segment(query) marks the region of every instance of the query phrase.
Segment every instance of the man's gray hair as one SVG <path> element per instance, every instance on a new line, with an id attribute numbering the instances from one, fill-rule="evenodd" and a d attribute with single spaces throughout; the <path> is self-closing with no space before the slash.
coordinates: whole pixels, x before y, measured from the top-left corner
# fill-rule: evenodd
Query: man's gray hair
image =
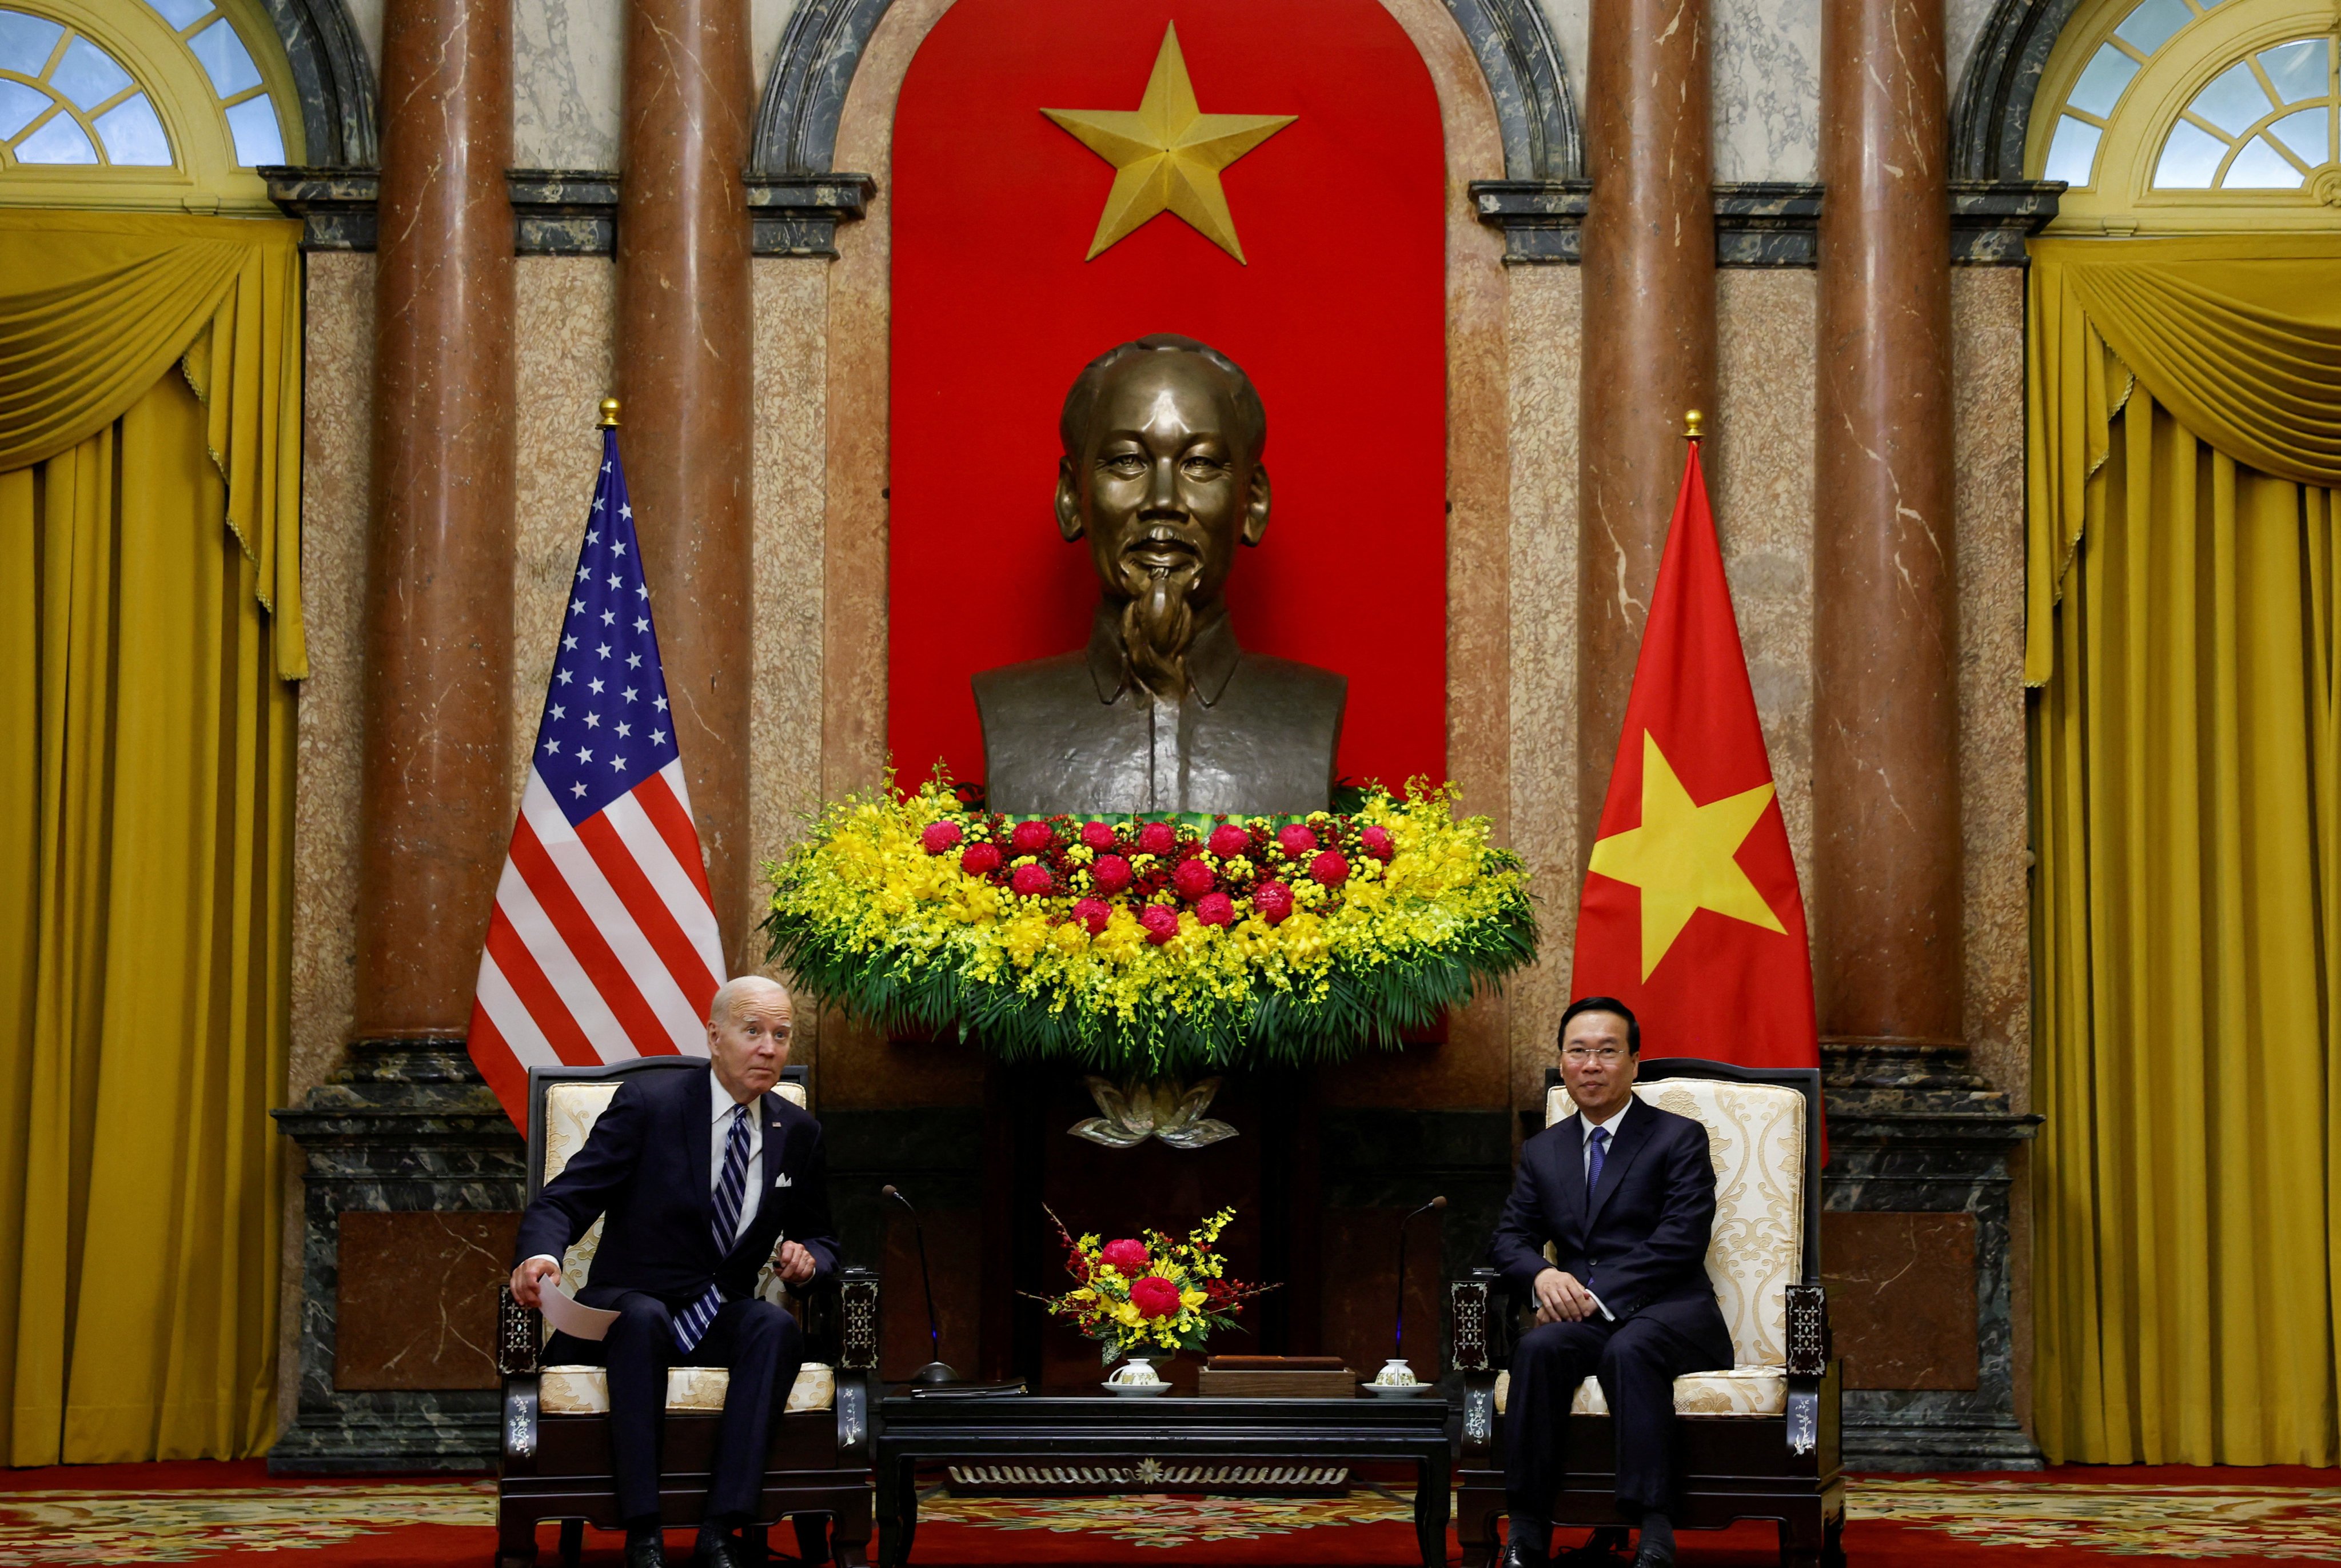
<path id="1" fill-rule="evenodd" d="M 739 1008 L 749 1000 L 761 997 L 767 991 L 777 991 L 783 1001 L 790 1001 L 791 997 L 786 987 L 775 980 L 756 974 L 733 978 L 719 987 L 711 1001 L 707 1022 L 712 1026 L 736 1019 Z"/>

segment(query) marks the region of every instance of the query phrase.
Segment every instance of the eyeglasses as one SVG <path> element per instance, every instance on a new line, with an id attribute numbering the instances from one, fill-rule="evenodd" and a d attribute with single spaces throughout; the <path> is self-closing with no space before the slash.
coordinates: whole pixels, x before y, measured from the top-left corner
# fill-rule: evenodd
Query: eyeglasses
<path id="1" fill-rule="evenodd" d="M 1560 1052 L 1564 1059 L 1573 1064 L 1582 1065 L 1590 1062 L 1598 1061 L 1604 1066 L 1613 1066 L 1622 1059 L 1625 1053 L 1616 1047 L 1606 1047 L 1596 1049 L 1580 1047 L 1571 1047 Z"/>

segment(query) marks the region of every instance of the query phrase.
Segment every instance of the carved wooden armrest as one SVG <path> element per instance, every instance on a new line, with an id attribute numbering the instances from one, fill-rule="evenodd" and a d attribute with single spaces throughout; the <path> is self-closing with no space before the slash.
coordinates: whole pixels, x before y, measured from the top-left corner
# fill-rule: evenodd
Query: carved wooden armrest
<path id="1" fill-rule="evenodd" d="M 879 1354 L 879 1277 L 875 1269 L 849 1264 L 838 1271 L 837 1304 L 841 1317 L 841 1346 L 835 1386 L 834 1404 L 840 1460 L 871 1461 L 872 1454 Z"/>
<path id="2" fill-rule="evenodd" d="M 1828 1374 L 1831 1340 L 1824 1287 L 1815 1281 L 1786 1287 L 1787 1440 L 1791 1452 L 1801 1455 L 1812 1453 L 1818 1438 L 1821 1386 Z"/>
<path id="3" fill-rule="evenodd" d="M 541 1315 L 537 1310 L 520 1306 L 507 1285 L 500 1287 L 495 1349 L 497 1369 L 503 1377 L 534 1374 L 540 1370 L 539 1355 L 542 1343 Z"/>
<path id="4" fill-rule="evenodd" d="M 1496 1422 L 1494 1390 L 1499 1357 L 1499 1341 L 1506 1314 L 1500 1277 L 1491 1267 L 1476 1267 L 1469 1276 L 1449 1282 L 1454 1369 L 1462 1374 L 1463 1391 L 1459 1444 L 1463 1454 L 1484 1454 L 1493 1446 Z"/>

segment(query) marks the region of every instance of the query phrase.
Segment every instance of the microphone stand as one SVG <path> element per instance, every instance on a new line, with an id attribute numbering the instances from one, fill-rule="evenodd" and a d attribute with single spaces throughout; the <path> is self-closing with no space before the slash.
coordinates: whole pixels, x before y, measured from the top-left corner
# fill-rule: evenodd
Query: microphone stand
<path id="1" fill-rule="evenodd" d="M 1445 1208 L 1449 1200 L 1439 1195 L 1410 1213 L 1401 1222 L 1400 1229 L 1398 1256 L 1397 1307 L 1395 1315 L 1393 1359 L 1403 1360 L 1403 1320 L 1406 1273 L 1407 1226 L 1415 1219 L 1427 1213 Z"/>
<path id="2" fill-rule="evenodd" d="M 896 1186 L 889 1184 L 882 1188 L 882 1196 L 900 1203 L 911 1215 L 917 1242 L 933 1359 L 914 1373 L 910 1381 L 916 1385 L 940 1385 L 959 1383 L 959 1374 L 940 1359 L 940 1335 L 923 1236 L 922 1224 L 915 1208 Z"/>

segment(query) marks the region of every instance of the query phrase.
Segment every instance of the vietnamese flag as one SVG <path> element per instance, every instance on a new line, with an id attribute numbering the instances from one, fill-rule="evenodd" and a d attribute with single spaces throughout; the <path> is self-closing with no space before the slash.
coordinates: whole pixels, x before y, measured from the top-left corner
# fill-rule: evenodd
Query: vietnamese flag
<path id="1" fill-rule="evenodd" d="M 1571 996 L 1615 996 L 1636 1011 L 1646 1057 L 1698 1057 L 1752 1067 L 1818 1067 L 1818 1035 L 1805 915 L 1694 441 L 1667 540 L 1583 895 L 1575 943 Z"/>

